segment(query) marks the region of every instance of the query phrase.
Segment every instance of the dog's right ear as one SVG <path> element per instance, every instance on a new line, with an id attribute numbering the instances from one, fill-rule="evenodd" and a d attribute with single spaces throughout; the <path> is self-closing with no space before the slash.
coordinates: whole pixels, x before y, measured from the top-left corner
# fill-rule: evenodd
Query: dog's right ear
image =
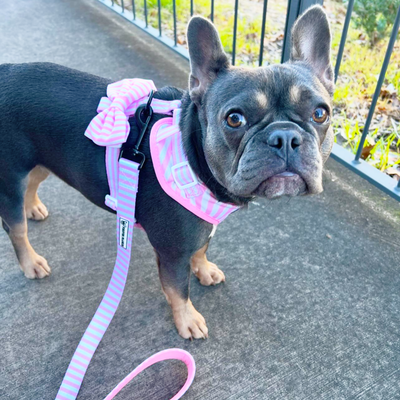
<path id="1" fill-rule="evenodd" d="M 189 81 L 189 91 L 191 99 L 196 105 L 200 106 L 202 98 L 208 87 L 221 71 L 226 70 L 230 64 L 227 56 L 224 51 L 217 31 L 212 23 L 203 17 L 197 16 L 190 20 L 187 31 L 187 39 L 189 50 L 191 71 Z"/>
<path id="2" fill-rule="evenodd" d="M 309 64 L 328 90 L 331 95 L 333 94 L 334 82 L 334 77 L 330 54 L 331 40 L 331 36 L 329 24 L 327 16 L 322 7 L 318 6 L 313 6 L 304 12 L 297 20 L 293 27 L 291 41 L 292 45 L 290 57 L 291 61 L 304 61 Z"/>

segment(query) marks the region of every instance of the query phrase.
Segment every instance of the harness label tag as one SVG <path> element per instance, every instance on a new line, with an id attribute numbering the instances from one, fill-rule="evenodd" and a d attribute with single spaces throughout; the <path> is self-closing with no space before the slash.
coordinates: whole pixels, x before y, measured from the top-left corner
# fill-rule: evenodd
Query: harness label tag
<path id="1" fill-rule="evenodd" d="M 125 219 L 120 217 L 119 230 L 119 245 L 124 248 L 127 249 L 128 237 L 129 221 Z"/>

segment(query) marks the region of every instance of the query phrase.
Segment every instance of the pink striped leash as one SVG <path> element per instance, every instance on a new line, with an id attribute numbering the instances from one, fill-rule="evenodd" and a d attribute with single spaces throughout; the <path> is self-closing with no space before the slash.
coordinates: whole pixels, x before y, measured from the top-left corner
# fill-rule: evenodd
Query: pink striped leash
<path id="1" fill-rule="evenodd" d="M 135 81 L 135 90 L 125 91 L 121 90 L 114 96 L 113 103 L 117 104 L 112 111 L 109 107 L 103 115 L 99 114 L 93 119 L 85 134 L 87 137 L 106 134 L 100 130 L 95 130 L 98 116 L 107 122 L 108 135 L 115 149 L 106 154 L 107 174 L 111 191 L 111 201 L 117 212 L 117 258 L 110 282 L 103 298 L 96 312 L 84 334 L 72 358 L 57 394 L 56 400 L 76 400 L 89 364 L 97 348 L 113 318 L 121 299 L 126 282 L 131 256 L 131 252 L 133 229 L 136 222 L 135 217 L 136 196 L 138 189 L 140 163 L 123 158 L 119 159 L 120 145 L 125 142 L 129 134 L 129 125 L 123 124 L 116 109 L 123 112 L 127 122 L 132 111 L 132 102 L 138 103 L 136 107 L 146 102 L 142 101 L 139 105 L 139 100 L 148 95 L 154 85 L 151 81 L 134 80 L 125 80 L 130 82 Z M 111 400 L 136 376 L 145 369 L 156 363 L 166 360 L 180 360 L 186 364 L 188 371 L 186 382 L 180 390 L 171 400 L 176 400 L 182 397 L 192 384 L 195 374 L 195 362 L 190 353 L 180 349 L 167 349 L 152 356 L 141 364 L 120 382 L 104 400 Z M 138 99 L 132 98 L 131 92 L 137 92 Z M 118 143 L 114 140 L 117 136 L 122 142 Z M 104 147 L 106 142 L 102 141 Z"/>

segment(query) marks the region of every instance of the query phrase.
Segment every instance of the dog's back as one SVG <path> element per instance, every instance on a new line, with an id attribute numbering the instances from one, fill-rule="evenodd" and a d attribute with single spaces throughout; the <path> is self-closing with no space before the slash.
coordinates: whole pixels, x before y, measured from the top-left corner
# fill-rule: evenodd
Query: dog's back
<path id="1" fill-rule="evenodd" d="M 8 64 L 0 65 L 0 112 L 3 117 L 0 120 L 0 177 L 9 182 L 12 175 L 20 177 L 25 175 L 38 164 L 45 166 L 73 187 L 90 194 L 90 185 L 107 185 L 105 174 L 99 176 L 99 182 L 82 182 L 82 176 L 87 176 L 87 169 L 95 169 L 104 164 L 104 151 L 83 137 L 86 127 L 95 115 L 99 99 L 106 94 L 106 90 L 109 80 L 51 63 L 29 63 L 27 64 Z M 92 199 L 92 201 L 102 203 L 102 199 Z M 69 169 L 64 169 L 67 164 Z"/>

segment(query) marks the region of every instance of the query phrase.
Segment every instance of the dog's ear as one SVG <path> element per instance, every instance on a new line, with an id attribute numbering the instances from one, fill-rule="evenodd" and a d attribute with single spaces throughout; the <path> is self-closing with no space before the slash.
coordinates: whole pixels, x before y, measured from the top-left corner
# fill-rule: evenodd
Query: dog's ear
<path id="1" fill-rule="evenodd" d="M 330 94 L 333 94 L 334 82 L 334 76 L 332 67 L 330 54 L 331 42 L 331 36 L 329 24 L 327 17 L 321 6 L 314 6 L 305 11 L 297 20 L 292 30 L 291 43 L 292 43 L 290 61 L 306 61 L 313 69 Z"/>
<path id="2" fill-rule="evenodd" d="M 203 17 L 196 16 L 190 20 L 187 31 L 187 39 L 189 50 L 191 71 L 189 81 L 189 88 L 191 99 L 200 106 L 202 97 L 209 86 L 221 71 L 226 70 L 229 66 L 228 58 L 224 51 L 217 31 L 212 23 Z"/>

